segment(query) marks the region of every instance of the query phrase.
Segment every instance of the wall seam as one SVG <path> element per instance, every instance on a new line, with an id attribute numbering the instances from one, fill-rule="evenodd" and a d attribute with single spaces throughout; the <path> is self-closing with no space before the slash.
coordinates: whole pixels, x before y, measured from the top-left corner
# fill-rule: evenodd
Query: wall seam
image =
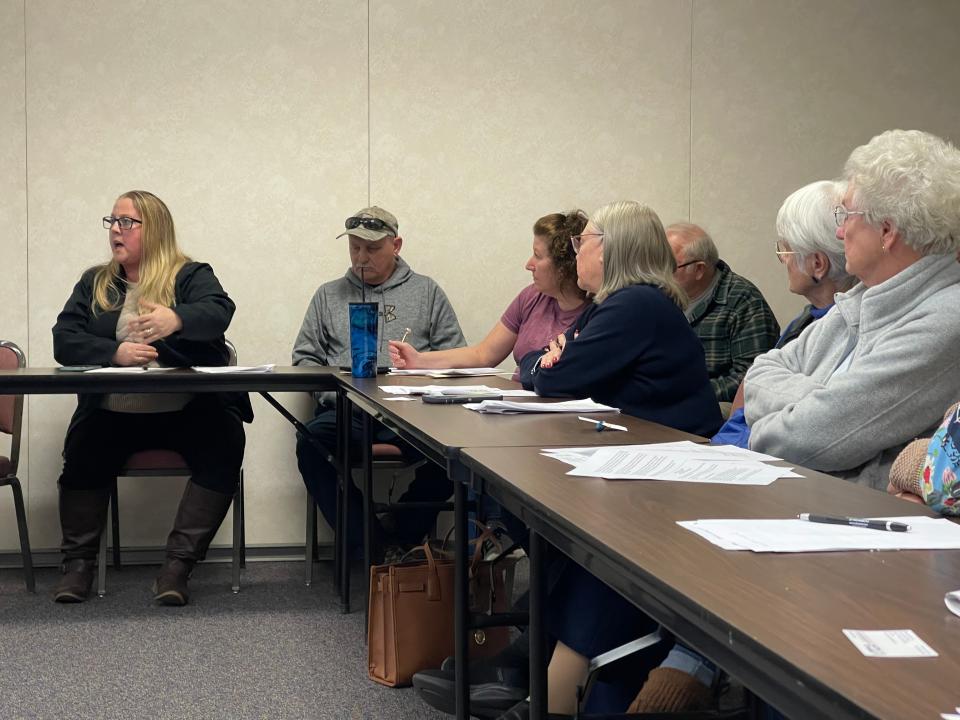
<path id="1" fill-rule="evenodd" d="M 30 223 L 29 196 L 29 161 L 27 87 L 27 62 L 28 58 L 27 37 L 27 0 L 23 0 L 23 45 L 24 75 L 23 80 L 24 100 L 24 167 L 25 239 L 25 262 L 26 336 L 24 344 L 28 358 L 32 357 L 32 348 L 30 344 L 30 323 L 31 323 L 29 298 L 30 294 L 30 255 L 29 232 Z M 26 395 L 25 402 L 27 407 L 25 429 L 23 435 L 26 439 L 27 451 L 27 466 L 30 466 L 31 435 L 30 428 L 32 419 L 30 395 Z M 25 489 L 25 512 L 29 523 L 32 496 L 30 479 L 29 474 L 24 481 Z"/>
<path id="2" fill-rule="evenodd" d="M 367 158 L 368 162 L 367 169 L 368 178 L 367 201 L 367 207 L 372 204 L 371 194 L 372 182 L 372 154 L 371 147 L 372 143 L 371 132 L 371 46 L 370 41 L 371 35 L 370 30 L 371 18 L 370 5 L 372 0 L 367 0 L 367 110 Z"/>
<path id="3" fill-rule="evenodd" d="M 689 92 L 688 115 L 688 207 L 687 216 L 691 223 L 695 221 L 692 215 L 693 158 L 694 160 L 693 136 L 694 70 L 694 34 L 695 0 L 691 0 L 690 11 L 690 45 L 689 68 Z"/>

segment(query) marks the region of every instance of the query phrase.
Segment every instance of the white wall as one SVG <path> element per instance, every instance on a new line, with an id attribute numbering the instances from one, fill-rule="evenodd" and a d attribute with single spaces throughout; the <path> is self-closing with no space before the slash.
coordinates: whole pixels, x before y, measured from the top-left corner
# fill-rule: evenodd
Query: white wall
<path id="1" fill-rule="evenodd" d="M 108 256 L 99 219 L 123 190 L 150 189 L 169 203 L 186 252 L 211 263 L 239 307 L 230 331 L 243 363 L 289 363 L 289 351 L 312 290 L 346 270 L 346 242 L 333 240 L 346 216 L 372 201 L 398 214 L 407 261 L 439 281 L 454 303 L 469 341 L 479 341 L 525 281 L 532 221 L 549 212 L 630 197 L 649 203 L 668 222 L 688 218 L 710 229 L 728 262 L 762 288 L 783 323 L 803 304 L 785 290 L 783 271 L 773 256 L 773 218 L 783 197 L 804 183 L 837 175 L 849 150 L 888 127 L 920 127 L 960 142 L 960 99 L 955 90 L 960 4 L 947 0 L 757 0 L 455 1 L 439 0 L 278 0 L 259 4 L 212 0 L 120 1 L 0 0 L 0 262 L 6 271 L 0 287 L 0 335 L 23 345 L 33 366 L 53 365 L 50 329 L 80 270 Z M 256 422 L 247 432 L 248 543 L 291 544 L 303 541 L 303 491 L 293 456 L 293 434 L 277 413 L 255 398 Z M 33 544 L 39 549 L 57 546 L 56 481 L 71 398 L 31 397 L 29 405 L 29 451 L 24 463 Z M 123 486 L 125 544 L 162 545 L 176 502 L 170 483 L 136 479 Z M 18 544 L 8 494 L 1 494 L 0 550 Z M 310 412 L 305 397 L 283 396 L 302 416 Z"/>

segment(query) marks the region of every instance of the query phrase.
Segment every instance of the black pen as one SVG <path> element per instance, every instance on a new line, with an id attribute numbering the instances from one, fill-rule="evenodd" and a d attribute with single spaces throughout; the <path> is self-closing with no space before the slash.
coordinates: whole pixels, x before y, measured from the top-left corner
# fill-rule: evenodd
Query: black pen
<path id="1" fill-rule="evenodd" d="M 878 530 L 898 532 L 905 532 L 910 530 L 911 526 L 901 522 L 861 518 L 839 517 L 810 514 L 811 513 L 801 513 L 797 517 L 801 520 L 810 522 L 843 525 Z"/>

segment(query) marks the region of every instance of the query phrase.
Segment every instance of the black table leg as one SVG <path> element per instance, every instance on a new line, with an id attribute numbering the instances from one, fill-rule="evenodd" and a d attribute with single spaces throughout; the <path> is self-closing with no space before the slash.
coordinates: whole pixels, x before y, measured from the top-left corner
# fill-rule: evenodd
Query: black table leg
<path id="1" fill-rule="evenodd" d="M 352 483 L 351 470 L 352 465 L 351 454 L 352 416 L 352 404 L 345 393 L 340 393 L 340 400 L 341 412 L 338 421 L 338 433 L 340 441 L 340 456 L 342 460 L 340 466 L 340 483 L 341 501 L 340 512 L 342 525 L 336 529 L 340 538 L 339 548 L 340 558 L 340 594 L 341 612 L 350 613 L 350 566 L 348 534 L 349 528 L 349 513 L 348 508 L 350 483 Z"/>
<path id="2" fill-rule="evenodd" d="M 363 535 L 364 561 L 363 565 L 364 579 L 363 587 L 366 589 L 364 607 L 364 633 L 366 633 L 369 609 L 369 573 L 372 562 L 373 542 L 373 524 L 375 520 L 373 516 L 372 487 L 372 444 L 373 438 L 372 417 L 367 413 L 363 411 L 361 420 L 362 434 L 362 468 L 363 490 Z"/>
<path id="3" fill-rule="evenodd" d="M 456 717 L 460 720 L 469 720 L 469 678 L 468 623 L 469 617 L 468 596 L 467 537 L 469 530 L 466 495 L 467 491 L 468 474 L 465 468 L 457 462 L 451 462 L 450 467 L 450 475 L 454 485 L 455 569 L 455 591 L 454 600 L 455 622 L 455 683 Z"/>
<path id="4" fill-rule="evenodd" d="M 546 581 L 544 569 L 545 542 L 537 532 L 530 528 L 529 535 L 529 545 L 530 549 L 529 566 L 530 577 L 529 606 L 530 657 L 529 662 L 530 688 L 530 719 L 535 720 L 544 720 L 547 716 L 547 672 L 546 641 L 543 625 L 543 610 L 546 597 Z"/>

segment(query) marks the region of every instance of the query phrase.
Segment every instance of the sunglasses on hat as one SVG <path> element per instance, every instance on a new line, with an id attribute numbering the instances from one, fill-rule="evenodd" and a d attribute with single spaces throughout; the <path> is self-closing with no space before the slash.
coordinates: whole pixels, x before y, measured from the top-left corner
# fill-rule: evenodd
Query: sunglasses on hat
<path id="1" fill-rule="evenodd" d="M 361 226 L 366 229 L 379 232 L 386 232 L 395 233 L 396 231 L 389 225 L 380 219 L 374 218 L 350 217 L 345 221 L 345 229 L 350 230 Z"/>

